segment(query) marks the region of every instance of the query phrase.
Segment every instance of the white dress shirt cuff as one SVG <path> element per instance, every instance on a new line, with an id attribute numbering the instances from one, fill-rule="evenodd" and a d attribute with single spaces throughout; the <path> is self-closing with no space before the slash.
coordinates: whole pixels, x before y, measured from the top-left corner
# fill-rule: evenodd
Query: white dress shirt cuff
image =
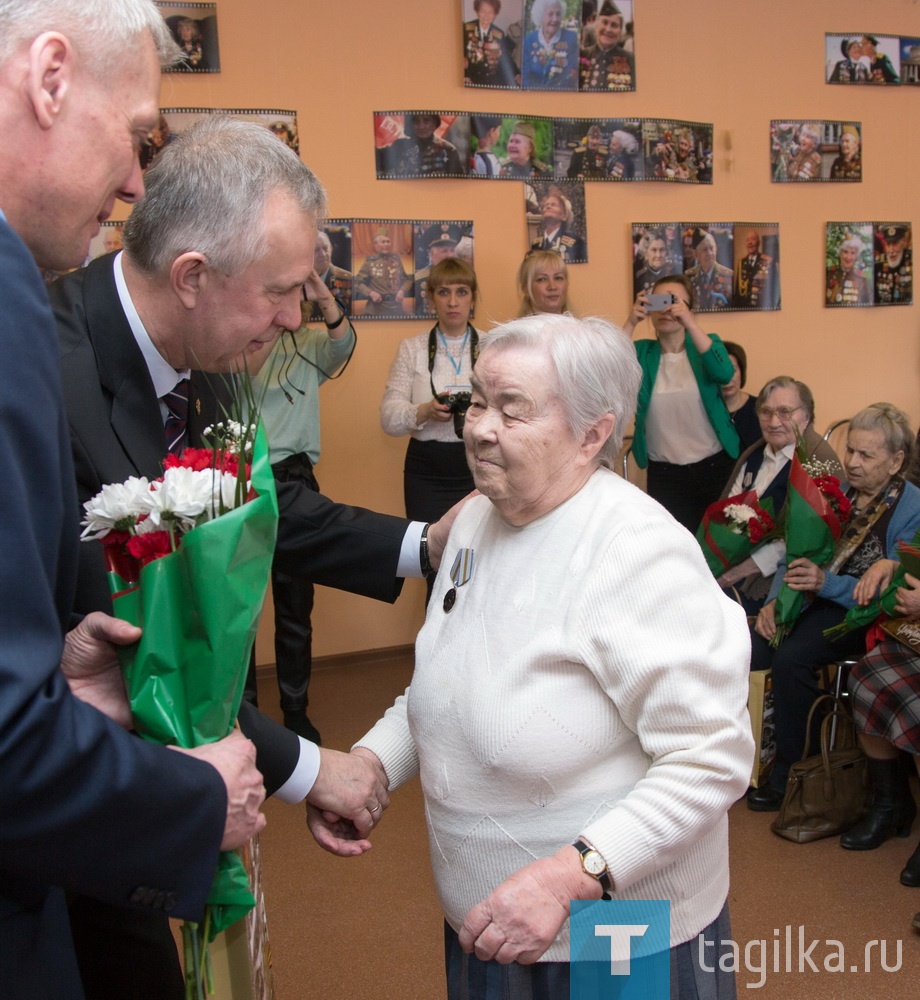
<path id="1" fill-rule="evenodd" d="M 272 796 L 288 804 L 296 804 L 304 800 L 312 789 L 320 770 L 320 752 L 319 747 L 299 736 L 300 746 L 300 755 L 297 763 L 292 773 L 285 783 Z"/>
<path id="2" fill-rule="evenodd" d="M 425 522 L 412 521 L 409 525 L 402 541 L 396 576 L 402 578 L 422 578 L 424 575 L 421 570 L 420 545 L 422 532 L 426 526 Z"/>

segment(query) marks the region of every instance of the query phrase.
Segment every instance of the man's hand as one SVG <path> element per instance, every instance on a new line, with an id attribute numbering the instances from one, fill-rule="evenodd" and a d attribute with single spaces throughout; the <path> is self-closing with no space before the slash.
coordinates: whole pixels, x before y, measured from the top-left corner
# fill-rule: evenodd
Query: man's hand
<path id="1" fill-rule="evenodd" d="M 321 747 L 319 773 L 306 801 L 323 812 L 333 824 L 342 819 L 350 821 L 360 837 L 365 837 L 381 818 L 383 810 L 389 805 L 388 780 L 379 759 L 369 750 L 358 748 L 347 754 Z"/>
<path id="2" fill-rule="evenodd" d="M 238 730 L 234 730 L 230 735 L 219 741 L 190 749 L 170 748 L 208 762 L 218 771 L 227 789 L 227 817 L 220 850 L 231 850 L 242 846 L 265 827 L 266 820 L 259 810 L 266 795 L 261 773 L 255 767 L 256 750 L 254 745 Z"/>
<path id="3" fill-rule="evenodd" d="M 583 872 L 575 847 L 565 847 L 549 858 L 538 859 L 508 877 L 481 903 L 469 910 L 459 934 L 459 942 L 464 951 L 475 954 L 482 961 L 495 960 L 503 964 L 514 962 L 529 964 L 536 962 L 549 948 L 569 914 L 569 900 L 574 899 L 599 899 L 602 894 L 601 884 Z"/>
<path id="4" fill-rule="evenodd" d="M 358 856 L 370 850 L 372 845 L 369 840 L 360 836 L 353 822 L 328 811 L 321 811 L 308 803 L 307 810 L 307 824 L 318 845 L 329 852 L 342 857 Z"/>
<path id="5" fill-rule="evenodd" d="M 130 645 L 140 639 L 142 629 L 98 611 L 88 615 L 66 635 L 60 666 L 75 697 L 88 703 L 126 729 L 132 728 L 133 723 L 120 664 L 115 647 Z"/>
<path id="6" fill-rule="evenodd" d="M 480 495 L 478 490 L 473 490 L 449 509 L 438 521 L 429 525 L 427 538 L 429 557 L 432 567 L 436 570 L 439 566 L 453 522 L 460 511 L 467 502 L 474 497 Z"/>

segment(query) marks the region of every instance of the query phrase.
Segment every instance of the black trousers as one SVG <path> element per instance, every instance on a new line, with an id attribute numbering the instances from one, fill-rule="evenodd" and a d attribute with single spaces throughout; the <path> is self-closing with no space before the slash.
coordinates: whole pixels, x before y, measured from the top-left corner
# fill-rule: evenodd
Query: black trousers
<path id="1" fill-rule="evenodd" d="M 415 521 L 433 522 L 438 520 L 448 509 L 475 488 L 465 457 L 465 448 L 461 440 L 454 442 L 420 441 L 410 438 L 404 466 L 404 497 L 407 517 Z M 434 580 L 433 576 L 428 578 L 426 602 L 430 597 Z"/>
<path id="2" fill-rule="evenodd" d="M 695 463 L 680 465 L 665 462 L 649 461 L 647 473 L 647 492 L 671 513 L 673 517 L 694 534 L 707 507 L 718 498 L 736 462 L 723 450 L 714 455 Z"/>
<path id="3" fill-rule="evenodd" d="M 838 659 L 860 658 L 865 652 L 865 629 L 852 631 L 832 642 L 823 635 L 823 631 L 844 621 L 846 609 L 832 602 L 818 598 L 803 613 L 784 641 L 774 648 L 752 629 L 752 670 L 773 669 L 774 712 L 777 755 L 769 783 L 778 791 L 784 791 L 791 764 L 801 759 L 805 741 L 808 715 L 814 700 L 824 693 L 819 684 L 819 668 Z M 811 753 L 818 752 L 818 732 L 821 720 L 817 717 L 811 737 Z"/>
<path id="4" fill-rule="evenodd" d="M 281 709 L 284 714 L 305 715 L 309 701 L 308 690 L 312 666 L 312 629 L 311 618 L 314 600 L 314 585 L 310 581 L 284 573 L 273 566 L 271 577 L 274 612 L 274 650 Z M 309 457 L 299 453 L 271 466 L 277 482 L 299 481 L 315 492 L 320 492 Z M 245 692 L 246 699 L 257 705 L 255 662 L 255 652 L 253 648 Z"/>

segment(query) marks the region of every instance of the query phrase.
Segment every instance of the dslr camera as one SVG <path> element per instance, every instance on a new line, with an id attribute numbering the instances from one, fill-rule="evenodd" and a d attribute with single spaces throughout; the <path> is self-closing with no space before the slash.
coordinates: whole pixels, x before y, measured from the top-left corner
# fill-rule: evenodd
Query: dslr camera
<path id="1" fill-rule="evenodd" d="M 436 399 L 443 405 L 447 405 L 453 417 L 453 424 L 455 433 L 458 438 L 462 437 L 466 413 L 471 403 L 471 391 L 459 390 L 457 391 L 448 391 L 437 395 Z"/>

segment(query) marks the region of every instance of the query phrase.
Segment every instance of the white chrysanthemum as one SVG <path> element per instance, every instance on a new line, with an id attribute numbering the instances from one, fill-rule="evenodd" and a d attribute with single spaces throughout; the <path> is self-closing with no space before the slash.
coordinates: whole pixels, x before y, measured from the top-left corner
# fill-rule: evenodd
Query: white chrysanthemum
<path id="1" fill-rule="evenodd" d="M 146 530 L 155 530 L 168 527 L 171 522 L 182 531 L 191 530 L 203 513 L 211 509 L 214 477 L 211 470 L 192 470 L 181 466 L 167 469 L 161 482 L 155 482 L 146 499 L 146 507 L 150 523 Z"/>
<path id="2" fill-rule="evenodd" d="M 84 503 L 85 516 L 81 524 L 85 526 L 81 538 L 86 539 L 104 538 L 111 530 L 129 530 L 135 526 L 138 516 L 147 512 L 146 497 L 150 490 L 148 478 L 131 477 L 124 483 L 105 485 L 97 495 Z"/>

